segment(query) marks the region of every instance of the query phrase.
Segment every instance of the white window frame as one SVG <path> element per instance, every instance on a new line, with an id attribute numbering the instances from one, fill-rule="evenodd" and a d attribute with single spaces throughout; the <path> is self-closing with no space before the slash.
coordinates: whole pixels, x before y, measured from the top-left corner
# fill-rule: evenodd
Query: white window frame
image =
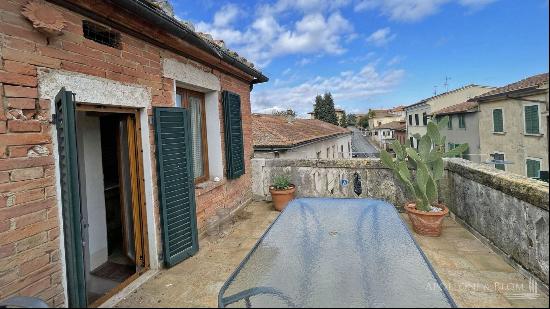
<path id="1" fill-rule="evenodd" d="M 539 173 L 538 177 L 534 177 L 536 178 L 540 178 L 540 172 L 542 169 L 543 164 L 543 160 L 539 158 L 531 157 L 526 157 L 525 162 L 525 176 L 529 178 L 528 173 L 527 160 L 538 161 L 539 163 L 540 168 L 539 169 Z"/>
<path id="2" fill-rule="evenodd" d="M 527 136 L 543 136 L 542 129 L 542 116 L 540 103 L 524 103 L 522 107 L 523 127 L 524 129 L 523 134 Z M 537 106 L 538 110 L 539 128 L 539 133 L 527 133 L 526 128 L 526 121 L 525 108 L 529 106 Z"/>
<path id="3" fill-rule="evenodd" d="M 495 107 L 491 109 L 491 123 L 492 125 L 491 130 L 493 134 L 505 134 L 506 132 L 506 119 L 503 107 Z M 503 131 L 502 132 L 498 132 L 494 131 L 494 111 L 497 110 L 501 110 L 502 112 L 502 127 Z"/>
<path id="4" fill-rule="evenodd" d="M 506 161 L 506 156 L 504 152 L 498 151 L 494 151 L 490 153 L 493 154 L 502 154 L 504 157 L 504 161 Z M 507 169 L 506 164 L 501 164 L 504 166 L 504 170 L 501 171 L 507 171 Z M 501 170 L 497 168 L 496 167 L 497 164 L 493 164 L 494 169 Z"/>

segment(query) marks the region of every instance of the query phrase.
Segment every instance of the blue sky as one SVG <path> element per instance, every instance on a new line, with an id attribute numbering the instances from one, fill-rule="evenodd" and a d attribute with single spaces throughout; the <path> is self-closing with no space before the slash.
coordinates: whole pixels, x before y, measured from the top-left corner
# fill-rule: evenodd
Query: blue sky
<path id="1" fill-rule="evenodd" d="M 335 98 L 336 105 L 349 112 L 364 112 L 371 108 L 391 107 L 403 104 L 408 105 L 433 94 L 436 86 L 439 93 L 445 90 L 445 77 L 449 76 L 448 89 L 472 83 L 484 85 L 499 86 L 539 73 L 548 72 L 549 42 L 548 0 L 331 0 L 294 0 L 230 1 L 212 0 L 194 1 L 172 0 L 176 15 L 181 19 L 191 21 L 197 30 L 210 33 L 216 39 L 223 39 L 227 46 L 255 63 L 271 79 L 268 83 L 255 86 L 252 96 L 253 112 L 269 112 L 274 109 L 293 109 L 302 115 L 310 111 L 316 94 L 331 91 Z"/>

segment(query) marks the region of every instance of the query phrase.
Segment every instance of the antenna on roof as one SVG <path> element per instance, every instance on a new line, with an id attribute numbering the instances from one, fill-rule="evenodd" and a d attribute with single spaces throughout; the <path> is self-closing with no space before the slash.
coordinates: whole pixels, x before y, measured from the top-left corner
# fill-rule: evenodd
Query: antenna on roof
<path id="1" fill-rule="evenodd" d="M 448 91 L 449 82 L 451 79 L 450 77 L 446 76 L 445 79 L 445 84 L 444 82 L 445 90 L 447 93 Z"/>
<path id="2" fill-rule="evenodd" d="M 437 94 L 437 87 L 439 86 L 435 85 L 434 88 L 434 96 L 438 95 Z"/>

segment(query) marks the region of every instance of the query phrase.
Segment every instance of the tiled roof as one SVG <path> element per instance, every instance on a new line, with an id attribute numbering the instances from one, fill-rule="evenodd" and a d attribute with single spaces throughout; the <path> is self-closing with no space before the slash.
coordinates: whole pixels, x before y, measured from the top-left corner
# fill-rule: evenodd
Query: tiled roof
<path id="1" fill-rule="evenodd" d="M 462 87 L 445 92 L 422 100 L 416 103 L 406 106 L 405 108 L 413 107 L 427 102 L 434 99 L 453 93 L 469 88 L 474 87 L 484 87 L 488 89 L 488 90 L 493 88 L 482 86 L 474 84 L 470 84 Z"/>
<path id="2" fill-rule="evenodd" d="M 478 103 L 473 101 L 468 101 L 450 106 L 434 112 L 433 111 L 432 115 L 447 115 L 459 113 L 464 113 L 472 111 L 478 107 Z"/>
<path id="3" fill-rule="evenodd" d="M 521 90 L 534 89 L 539 87 L 544 84 L 547 84 L 549 80 L 549 73 L 543 73 L 526 78 L 517 82 L 513 83 L 503 86 L 481 95 L 474 98 L 471 100 L 482 100 L 486 98 L 502 95 L 512 92 Z"/>
<path id="4" fill-rule="evenodd" d="M 404 121 L 394 121 L 384 124 L 381 125 L 375 128 L 376 129 L 388 129 L 401 131 L 406 129 L 406 122 Z"/>
<path id="5" fill-rule="evenodd" d="M 253 142 L 255 148 L 270 147 L 278 147 L 291 148 L 309 142 L 335 136 L 347 134 L 351 134 L 350 130 L 315 119 L 300 119 L 296 118 L 290 121 L 288 117 L 262 114 L 252 114 L 252 124 Z"/>
<path id="6" fill-rule="evenodd" d="M 255 68 L 253 63 L 249 61 L 245 58 L 239 55 L 234 51 L 226 47 L 224 41 L 220 39 L 215 39 L 209 34 L 196 31 L 194 26 L 191 22 L 182 20 L 177 17 L 174 13 L 172 6 L 168 0 L 146 0 L 146 4 L 147 3 L 159 13 L 163 14 L 187 29 L 199 38 L 218 51 L 227 55 L 233 59 L 255 71 L 261 73 L 258 69 Z"/>

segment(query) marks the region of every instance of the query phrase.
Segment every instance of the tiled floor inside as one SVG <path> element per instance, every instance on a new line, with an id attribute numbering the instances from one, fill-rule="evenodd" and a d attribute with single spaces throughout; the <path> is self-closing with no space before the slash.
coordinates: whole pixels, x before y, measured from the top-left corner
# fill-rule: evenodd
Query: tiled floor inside
<path id="1" fill-rule="evenodd" d="M 217 296 L 222 285 L 278 215 L 269 202 L 255 202 L 248 205 L 223 232 L 221 237 L 205 238 L 200 241 L 200 251 L 193 257 L 170 269 L 163 270 L 133 293 L 119 303 L 117 307 L 217 307 Z M 448 289 L 459 307 L 548 307 L 549 301 L 548 296 L 539 291 L 530 289 L 530 282 L 469 232 L 450 218 L 446 218 L 443 235 L 438 238 L 422 237 L 415 234 L 417 241 Z"/>

